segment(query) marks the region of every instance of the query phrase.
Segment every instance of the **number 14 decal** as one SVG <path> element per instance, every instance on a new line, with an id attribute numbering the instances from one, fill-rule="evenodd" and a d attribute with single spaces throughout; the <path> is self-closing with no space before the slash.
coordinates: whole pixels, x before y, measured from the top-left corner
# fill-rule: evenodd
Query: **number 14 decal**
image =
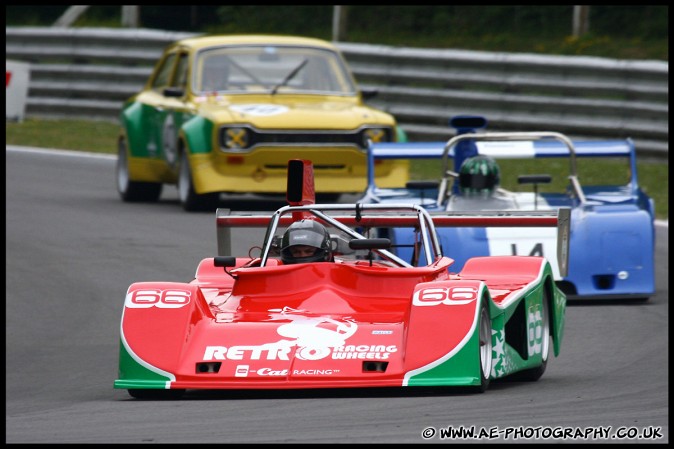
<path id="1" fill-rule="evenodd" d="M 449 287 L 439 287 L 422 289 L 415 292 L 413 298 L 413 305 L 418 306 L 433 306 L 442 304 L 447 305 L 464 305 L 476 300 L 478 296 L 478 291 L 477 287 L 467 286 L 453 286 Z"/>

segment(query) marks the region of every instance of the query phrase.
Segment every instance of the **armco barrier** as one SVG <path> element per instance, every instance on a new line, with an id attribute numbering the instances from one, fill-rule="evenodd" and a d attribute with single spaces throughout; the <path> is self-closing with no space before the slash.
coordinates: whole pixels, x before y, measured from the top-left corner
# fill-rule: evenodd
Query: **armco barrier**
<path id="1" fill-rule="evenodd" d="M 551 56 L 516 53 L 500 53 L 454 50 L 409 48 L 338 42 L 337 46 L 341 49 L 362 88 L 376 88 L 380 94 L 369 102 L 394 114 L 412 140 L 444 140 L 450 138 L 453 130 L 448 127 L 448 118 L 461 114 L 478 114 L 487 117 L 491 131 L 554 131 L 566 133 L 574 138 L 633 138 L 639 154 L 668 159 L 668 61 L 615 60 L 606 58 Z M 196 34 L 143 29 L 6 27 L 6 58 L 32 63 L 26 115 L 48 117 L 79 117 L 117 121 L 122 102 L 142 87 L 164 47 L 175 40 Z"/>

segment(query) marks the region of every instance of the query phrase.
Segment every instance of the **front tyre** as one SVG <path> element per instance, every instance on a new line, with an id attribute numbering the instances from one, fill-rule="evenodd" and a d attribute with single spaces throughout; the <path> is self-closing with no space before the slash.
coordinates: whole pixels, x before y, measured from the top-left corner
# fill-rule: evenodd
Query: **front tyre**
<path id="1" fill-rule="evenodd" d="M 480 374 L 480 384 L 476 391 L 481 393 L 487 390 L 490 382 L 490 378 L 492 363 L 492 342 L 491 321 L 489 313 L 488 300 L 483 297 L 479 317 L 479 350 Z"/>
<path id="2" fill-rule="evenodd" d="M 118 192 L 122 200 L 126 202 L 157 202 L 162 192 L 163 183 L 141 182 L 131 181 L 128 163 L 128 157 L 126 145 L 124 139 L 120 139 L 118 145 L 118 157 L 116 167 L 116 183 Z"/>
<path id="3" fill-rule="evenodd" d="M 217 207 L 219 197 L 218 193 L 197 194 L 194 189 L 190 166 L 186 152 L 184 150 L 180 157 L 178 185 L 178 194 L 180 202 L 184 210 L 189 211 L 203 211 L 212 210 Z"/>

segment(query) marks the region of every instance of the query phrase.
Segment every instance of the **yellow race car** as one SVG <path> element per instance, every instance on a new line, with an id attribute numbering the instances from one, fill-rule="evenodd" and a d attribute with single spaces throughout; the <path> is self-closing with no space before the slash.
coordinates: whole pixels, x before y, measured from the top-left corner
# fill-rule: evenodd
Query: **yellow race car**
<path id="1" fill-rule="evenodd" d="M 366 92 L 359 90 L 339 50 L 328 42 L 313 38 L 261 35 L 232 35 L 188 38 L 174 43 L 165 50 L 143 90 L 125 102 L 120 117 L 122 128 L 118 142 L 117 187 L 123 201 L 158 201 L 164 184 L 177 185 L 180 202 L 186 211 L 216 208 L 221 193 L 249 193 L 282 194 L 286 192 L 286 166 L 289 159 L 305 159 L 313 161 L 317 194 L 335 198 L 344 193 L 363 192 L 367 184 L 367 166 L 366 149 L 369 142 L 398 142 L 407 140 L 391 115 L 363 104 Z M 403 187 L 408 179 L 409 162 L 405 160 L 381 162 L 376 168 L 377 185 L 387 187 Z"/>

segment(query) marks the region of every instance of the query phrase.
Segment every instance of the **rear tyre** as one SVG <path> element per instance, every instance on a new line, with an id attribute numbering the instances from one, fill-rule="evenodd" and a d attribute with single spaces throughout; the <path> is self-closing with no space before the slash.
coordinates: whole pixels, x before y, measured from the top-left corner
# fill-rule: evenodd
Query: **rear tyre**
<path id="1" fill-rule="evenodd" d="M 157 389 L 129 389 L 128 391 L 129 395 L 136 399 L 145 400 L 175 400 L 180 399 L 184 395 L 185 391 L 184 389 L 171 389 L 167 390 Z"/>
<path id="2" fill-rule="evenodd" d="M 480 364 L 480 378 L 481 382 L 477 390 L 477 391 L 481 393 L 487 390 L 490 382 L 490 378 L 492 363 L 492 342 L 491 321 L 489 313 L 488 300 L 484 297 L 481 307 L 479 317 L 479 352 L 478 352 Z"/>
<path id="3" fill-rule="evenodd" d="M 178 188 L 179 200 L 184 210 L 189 211 L 206 211 L 216 209 L 219 199 L 219 193 L 197 194 L 194 189 L 190 166 L 186 152 L 184 150 L 180 157 Z"/>
<path id="4" fill-rule="evenodd" d="M 121 138 L 118 145 L 118 157 L 116 167 L 116 181 L 118 193 L 123 201 L 128 202 L 157 202 L 162 192 L 163 183 L 141 182 L 131 181 L 128 165 L 128 155 L 125 141 Z"/>

